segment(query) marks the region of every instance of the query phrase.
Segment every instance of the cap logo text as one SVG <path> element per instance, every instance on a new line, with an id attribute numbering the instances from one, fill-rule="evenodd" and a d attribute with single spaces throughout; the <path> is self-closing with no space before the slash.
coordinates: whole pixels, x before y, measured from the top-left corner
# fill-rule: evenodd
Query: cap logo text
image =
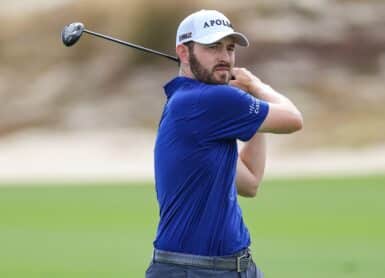
<path id="1" fill-rule="evenodd" d="M 232 28 L 232 26 L 230 22 L 231 21 L 229 21 L 222 19 L 218 19 L 214 20 L 210 20 L 205 22 L 204 24 L 204 28 L 207 28 L 215 26 L 224 26 Z"/>
<path id="2" fill-rule="evenodd" d="M 186 39 L 190 39 L 192 36 L 192 32 L 188 32 L 190 33 L 185 33 L 179 36 L 179 41 L 185 40 Z"/>

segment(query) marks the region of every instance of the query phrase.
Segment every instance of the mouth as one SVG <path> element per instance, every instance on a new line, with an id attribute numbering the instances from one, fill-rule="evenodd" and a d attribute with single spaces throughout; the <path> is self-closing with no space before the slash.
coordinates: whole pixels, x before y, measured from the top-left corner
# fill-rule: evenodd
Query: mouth
<path id="1" fill-rule="evenodd" d="M 214 66 L 214 68 L 215 72 L 216 70 L 221 71 L 230 71 L 230 64 L 226 63 L 220 63 Z"/>
<path id="2" fill-rule="evenodd" d="M 216 66 L 214 69 L 214 71 L 225 71 L 229 72 L 230 71 L 230 67 L 229 66 L 221 65 L 220 66 Z"/>

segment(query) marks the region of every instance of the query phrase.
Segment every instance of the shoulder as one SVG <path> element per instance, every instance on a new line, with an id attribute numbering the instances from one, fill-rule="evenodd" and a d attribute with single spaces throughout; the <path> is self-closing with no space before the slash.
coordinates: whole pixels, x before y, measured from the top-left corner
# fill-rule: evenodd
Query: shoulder
<path id="1" fill-rule="evenodd" d="M 240 100 L 248 94 L 240 89 L 237 88 L 232 86 L 226 85 L 206 85 L 200 94 L 200 101 L 203 102 L 209 102 L 215 101 L 216 103 L 220 102 L 221 103 L 231 102 L 232 103 L 237 102 L 235 101 Z"/>
<path id="2" fill-rule="evenodd" d="M 228 85 L 206 85 L 204 90 L 203 91 L 208 95 L 237 95 L 245 93 L 245 92 L 238 88 Z"/>

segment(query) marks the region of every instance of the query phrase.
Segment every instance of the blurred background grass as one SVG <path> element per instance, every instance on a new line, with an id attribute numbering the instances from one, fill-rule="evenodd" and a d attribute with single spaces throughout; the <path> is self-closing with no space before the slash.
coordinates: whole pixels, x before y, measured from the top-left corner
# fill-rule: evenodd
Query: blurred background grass
<path id="1" fill-rule="evenodd" d="M 99 183 L 81 187 L 56 184 L 56 186 L 6 186 L 0 187 L 0 276 L 9 278 L 32 277 L 142 277 L 150 261 L 157 220 L 157 207 L 153 185 L 149 183 Z M 341 177 L 337 178 L 275 179 L 265 181 L 258 200 L 241 198 L 244 217 L 252 236 L 252 252 L 256 262 L 264 270 L 266 277 L 327 277 L 331 278 L 354 277 L 383 277 L 385 273 L 384 259 L 385 255 L 385 202 L 385 176 L 369 176 L 358 178 Z"/>

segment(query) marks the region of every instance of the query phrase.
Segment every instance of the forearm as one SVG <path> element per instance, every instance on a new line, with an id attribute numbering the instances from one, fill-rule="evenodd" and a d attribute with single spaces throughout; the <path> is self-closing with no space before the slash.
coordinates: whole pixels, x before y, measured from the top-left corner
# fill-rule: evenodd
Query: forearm
<path id="1" fill-rule="evenodd" d="M 260 81 L 253 83 L 253 85 L 250 89 L 250 93 L 257 98 L 267 102 L 271 104 L 276 104 L 285 107 L 293 113 L 298 115 L 302 115 L 301 114 L 297 108 L 292 102 L 292 101 L 282 94 L 276 91 L 270 86 Z"/>
<path id="2" fill-rule="evenodd" d="M 269 113 L 266 119 L 260 128 L 259 132 L 284 133 L 290 133 L 298 130 L 302 128 L 303 122 L 302 115 L 295 105 L 285 96 L 277 92 L 268 85 L 264 83 L 257 77 L 247 70 L 244 69 L 234 68 L 233 73 L 236 79 L 231 81 L 230 84 L 242 89 L 255 97 L 268 103 L 269 103 Z"/>
<path id="3" fill-rule="evenodd" d="M 264 174 L 266 155 L 266 145 L 265 134 L 257 132 L 249 141 L 245 143 L 239 155 L 240 158 L 245 164 L 251 173 L 260 180 Z"/>
<path id="4" fill-rule="evenodd" d="M 263 83 L 260 80 L 259 82 L 255 82 L 251 88 L 250 89 L 250 93 L 257 98 L 265 101 L 270 103 L 279 104 L 283 104 L 283 103 L 292 105 L 295 107 L 291 101 L 288 98 L 274 90 L 270 85 Z"/>
<path id="5" fill-rule="evenodd" d="M 249 141 L 245 143 L 239 154 L 238 164 L 237 169 L 237 186 L 238 194 L 242 196 L 250 197 L 254 197 L 256 194 L 263 177 L 265 167 L 266 155 L 266 148 L 265 135 L 261 133 L 256 133 Z"/>

